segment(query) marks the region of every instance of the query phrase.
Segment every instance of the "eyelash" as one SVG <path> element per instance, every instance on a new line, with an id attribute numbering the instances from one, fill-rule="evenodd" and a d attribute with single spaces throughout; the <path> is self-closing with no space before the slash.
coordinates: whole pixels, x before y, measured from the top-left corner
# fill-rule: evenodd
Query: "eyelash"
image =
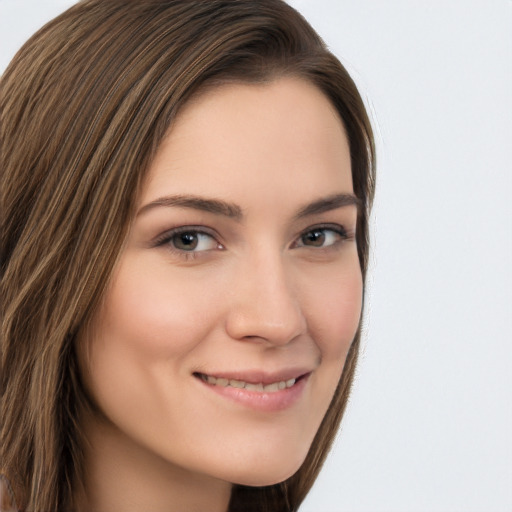
<path id="1" fill-rule="evenodd" d="M 182 226 L 170 230 L 163 234 L 155 240 L 154 247 L 160 247 L 167 246 L 166 248 L 172 253 L 177 255 L 187 260 L 197 258 L 201 252 L 207 252 L 205 251 L 188 251 L 175 247 L 172 241 L 176 236 L 188 234 L 207 236 L 214 240 L 217 246 L 216 248 L 220 250 L 224 249 L 223 245 L 217 240 L 218 236 L 212 231 L 207 229 L 203 226 Z"/>
<path id="2" fill-rule="evenodd" d="M 346 241 L 354 238 L 353 234 L 349 233 L 342 225 L 334 224 L 322 224 L 309 227 L 304 231 L 300 233 L 292 245 L 292 248 L 308 248 L 329 250 L 334 248 Z M 191 234 L 196 236 L 201 235 L 210 237 L 216 244 L 216 249 L 220 250 L 224 250 L 224 246 L 217 240 L 218 236 L 214 231 L 207 229 L 203 226 L 182 226 L 170 230 L 163 234 L 155 240 L 154 247 L 161 247 L 166 246 L 173 253 L 187 260 L 199 257 L 201 253 L 210 251 L 210 249 L 199 251 L 192 250 L 188 251 L 175 247 L 172 240 L 179 235 Z M 304 237 L 315 232 L 331 232 L 339 236 L 339 240 L 326 246 L 308 246 L 303 243 Z"/>
<path id="3" fill-rule="evenodd" d="M 304 237 L 315 232 L 330 232 L 334 233 L 339 236 L 339 240 L 336 241 L 326 246 L 321 246 L 317 248 L 327 250 L 333 248 L 337 246 L 341 243 L 351 238 L 351 237 L 343 225 L 324 224 L 320 225 L 313 226 L 302 232 L 297 239 L 297 241 L 292 245 L 295 247 L 309 247 L 316 248 L 315 246 L 297 245 L 299 241 L 303 241 Z"/>

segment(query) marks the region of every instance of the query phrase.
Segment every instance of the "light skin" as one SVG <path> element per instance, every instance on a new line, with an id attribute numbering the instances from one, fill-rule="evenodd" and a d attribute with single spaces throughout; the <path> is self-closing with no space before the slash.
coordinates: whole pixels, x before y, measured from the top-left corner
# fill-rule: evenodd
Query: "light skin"
<path id="1" fill-rule="evenodd" d="M 202 94 L 184 107 L 153 160 L 139 198 L 138 210 L 106 294 L 82 342 L 82 365 L 86 387 L 105 418 L 86 417 L 86 495 L 79 509 L 98 512 L 115 510 L 165 512 L 173 510 L 226 512 L 232 484 L 269 485 L 290 477 L 301 465 L 332 398 L 359 321 L 362 297 L 362 281 L 355 238 L 357 206 L 353 193 L 348 143 L 341 121 L 328 100 L 315 86 L 297 78 L 285 77 L 263 85 L 227 84 Z M 298 377 L 290 389 L 266 399 L 270 392 L 252 390 L 234 399 L 199 377 L 233 375 L 255 381 Z"/>

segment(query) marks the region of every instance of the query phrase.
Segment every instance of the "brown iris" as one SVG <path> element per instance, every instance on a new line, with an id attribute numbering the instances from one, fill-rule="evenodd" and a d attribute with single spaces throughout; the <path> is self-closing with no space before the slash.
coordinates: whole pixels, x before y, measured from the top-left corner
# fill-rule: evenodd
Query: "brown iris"
<path id="1" fill-rule="evenodd" d="M 178 249 L 186 251 L 190 251 L 196 249 L 199 242 L 197 233 L 192 233 L 189 232 L 185 233 L 181 233 L 174 236 L 172 241 L 174 246 Z"/>
<path id="2" fill-rule="evenodd" d="M 309 232 L 305 234 L 301 237 L 302 243 L 309 246 L 320 247 L 324 245 L 326 237 L 324 230 L 318 229 Z"/>

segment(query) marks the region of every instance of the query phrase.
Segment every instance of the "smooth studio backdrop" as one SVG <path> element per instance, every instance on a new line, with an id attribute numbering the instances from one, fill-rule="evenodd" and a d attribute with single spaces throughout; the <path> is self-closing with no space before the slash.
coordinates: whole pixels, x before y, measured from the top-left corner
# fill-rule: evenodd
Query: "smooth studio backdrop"
<path id="1" fill-rule="evenodd" d="M 512 512 L 512 0 L 290 0 L 291 4 L 304 14 L 355 78 L 371 111 L 378 141 L 378 186 L 373 221 L 373 246 L 363 351 L 354 391 L 334 451 L 300 512 Z M 0 0 L 0 70 L 4 69 L 16 50 L 38 27 L 74 3 L 66 0 Z"/>

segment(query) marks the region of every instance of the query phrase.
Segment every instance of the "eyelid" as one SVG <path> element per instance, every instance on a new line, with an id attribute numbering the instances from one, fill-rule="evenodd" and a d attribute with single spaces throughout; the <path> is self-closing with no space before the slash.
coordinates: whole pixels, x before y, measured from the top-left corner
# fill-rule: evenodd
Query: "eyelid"
<path id="1" fill-rule="evenodd" d="M 320 223 L 309 226 L 297 234 L 290 247 L 291 249 L 300 248 L 311 248 L 317 250 L 334 248 L 347 241 L 355 240 L 355 228 L 347 229 L 344 225 L 337 223 Z M 156 237 L 151 243 L 151 247 L 161 247 L 178 256 L 188 259 L 200 257 L 201 255 L 215 249 L 210 249 L 198 251 L 193 250 L 187 251 L 175 247 L 170 242 L 173 237 L 183 233 L 192 233 L 209 236 L 217 243 L 217 250 L 224 250 L 225 248 L 217 231 L 203 225 L 181 225 L 167 230 Z M 317 247 L 305 245 L 300 243 L 302 237 L 310 232 L 316 230 L 332 231 L 340 235 L 340 240 L 330 245 Z"/>
<path id="2" fill-rule="evenodd" d="M 208 251 L 184 251 L 172 246 L 173 245 L 169 243 L 172 238 L 180 234 L 189 233 L 208 236 L 215 240 L 220 250 L 224 248 L 223 244 L 219 241 L 219 234 L 214 230 L 205 226 L 199 225 L 186 225 L 184 226 L 178 226 L 167 230 L 156 237 L 150 244 L 154 247 L 163 247 L 167 245 L 169 250 L 178 254 L 191 256 L 193 254 L 197 255 L 199 253 Z"/>
<path id="3" fill-rule="evenodd" d="M 327 249 L 335 246 L 346 241 L 355 239 L 355 230 L 351 229 L 347 229 L 344 225 L 340 224 L 332 223 L 321 223 L 310 226 L 303 230 L 296 236 L 295 240 L 292 245 L 292 248 L 305 247 L 310 247 L 314 249 Z M 302 237 L 307 234 L 316 230 L 332 231 L 338 234 L 341 238 L 338 243 L 333 244 L 323 247 L 306 246 L 306 245 L 300 243 Z"/>

